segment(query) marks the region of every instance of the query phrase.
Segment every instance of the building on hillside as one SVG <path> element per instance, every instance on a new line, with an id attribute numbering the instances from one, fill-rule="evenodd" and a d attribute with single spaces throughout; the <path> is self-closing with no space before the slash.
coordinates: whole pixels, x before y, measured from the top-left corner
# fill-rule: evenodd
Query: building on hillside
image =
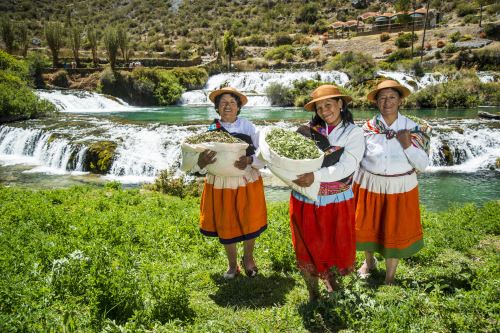
<path id="1" fill-rule="evenodd" d="M 414 11 L 393 13 L 384 13 L 368 12 L 361 14 L 356 18 L 358 22 L 356 31 L 358 32 L 358 35 L 366 35 L 388 31 L 389 32 L 394 32 L 410 30 L 414 26 L 416 30 L 423 29 L 426 15 L 426 8 L 420 8 Z M 427 28 L 434 28 L 439 22 L 439 12 L 434 9 L 429 9 L 427 21 Z M 358 23 L 363 23 L 363 28 L 359 29 L 362 25 Z"/>

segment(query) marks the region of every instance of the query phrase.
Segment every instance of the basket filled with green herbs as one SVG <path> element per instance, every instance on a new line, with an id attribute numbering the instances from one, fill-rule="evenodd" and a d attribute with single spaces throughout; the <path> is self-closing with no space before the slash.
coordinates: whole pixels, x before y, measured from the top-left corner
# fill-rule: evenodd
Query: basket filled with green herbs
<path id="1" fill-rule="evenodd" d="M 233 163 L 241 157 L 245 155 L 248 144 L 224 131 L 209 131 L 194 135 L 189 137 L 181 144 L 182 156 L 181 170 L 188 172 L 191 171 L 197 162 L 200 153 L 206 150 L 211 150 L 216 152 L 216 160 L 214 164 L 209 164 L 206 168 L 208 173 L 219 176 L 242 176 L 247 171 L 236 168 Z"/>
<path id="2" fill-rule="evenodd" d="M 272 173 L 293 189 L 301 193 L 311 199 L 315 201 L 319 188 L 319 182 L 314 182 L 310 187 L 304 188 L 300 187 L 293 182 L 298 175 L 319 170 L 323 162 L 324 157 L 324 153 L 316 146 L 315 142 L 294 131 L 281 128 L 272 128 L 264 130 L 261 134 L 259 142 L 259 158 L 266 162 L 266 165 Z"/>

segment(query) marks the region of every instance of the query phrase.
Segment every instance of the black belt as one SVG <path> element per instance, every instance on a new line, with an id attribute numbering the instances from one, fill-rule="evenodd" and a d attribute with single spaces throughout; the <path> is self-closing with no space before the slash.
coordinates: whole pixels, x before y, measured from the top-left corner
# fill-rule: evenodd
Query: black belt
<path id="1" fill-rule="evenodd" d="M 412 169 L 404 173 L 398 174 L 389 175 L 377 174 L 369 171 L 365 169 L 365 171 L 366 171 L 371 174 L 384 177 L 398 177 L 407 175 L 411 175 L 411 174 L 415 173 L 416 170 L 414 169 Z"/>

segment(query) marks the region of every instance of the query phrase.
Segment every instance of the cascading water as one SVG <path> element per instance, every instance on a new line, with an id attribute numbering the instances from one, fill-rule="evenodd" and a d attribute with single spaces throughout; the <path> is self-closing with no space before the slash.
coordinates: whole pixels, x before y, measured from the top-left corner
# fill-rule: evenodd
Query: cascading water
<path id="1" fill-rule="evenodd" d="M 180 105 L 210 105 L 211 103 L 208 98 L 209 93 L 214 90 L 224 86 L 231 86 L 246 94 L 249 98 L 248 106 L 271 106 L 271 102 L 266 95 L 266 90 L 271 84 L 277 83 L 287 87 L 292 87 L 294 81 L 315 80 L 325 82 L 333 82 L 340 86 L 344 86 L 349 82 L 349 78 L 345 73 L 337 71 L 299 71 L 297 72 L 269 73 L 257 72 L 227 73 L 211 76 L 202 90 L 198 90 L 188 91 L 183 94 L 179 102 Z M 425 87 L 446 82 L 450 79 L 446 75 L 439 73 L 425 73 L 421 78 L 407 73 L 395 71 L 377 71 L 377 75 L 397 80 L 412 91 L 416 91 Z M 498 80 L 498 75 L 487 72 L 478 72 L 477 75 L 481 82 L 494 82 Z"/>
<path id="2" fill-rule="evenodd" d="M 51 102 L 57 107 L 60 112 L 102 112 L 125 111 L 134 110 L 135 108 L 130 106 L 125 102 L 120 99 L 105 96 L 97 93 L 85 91 L 78 91 L 70 90 L 72 91 L 56 90 L 37 90 L 38 96 Z"/>
<path id="3" fill-rule="evenodd" d="M 435 133 L 432 138 L 431 143 L 431 161 L 428 171 L 444 171 L 473 172 L 486 169 L 495 169 L 497 166 L 497 161 L 500 157 L 500 138 L 497 130 L 488 126 L 496 123 L 469 121 L 458 122 L 435 125 Z"/>
<path id="4" fill-rule="evenodd" d="M 2 126 L 0 129 L 0 163 L 4 165 L 26 164 L 31 165 L 36 165 L 40 166 L 30 171 L 35 172 L 43 172 L 51 174 L 62 174 L 67 171 L 82 171 L 82 157 L 81 146 L 72 144 L 69 140 L 62 138 L 55 138 L 51 132 L 40 129 L 30 129 Z"/>
<path id="5" fill-rule="evenodd" d="M 344 73 L 336 71 L 297 71 L 299 72 L 268 73 L 258 72 L 228 73 L 215 75 L 210 77 L 204 88 L 205 89 L 186 92 L 182 95 L 179 105 L 207 105 L 211 104 L 208 98 L 208 94 L 214 90 L 224 86 L 231 86 L 248 95 L 249 99 L 247 106 L 270 106 L 271 104 L 266 95 L 266 90 L 269 85 L 276 83 L 288 87 L 292 87 L 294 81 L 315 80 L 326 82 L 334 82 L 343 87 L 349 80 L 348 76 Z"/>
<path id="6" fill-rule="evenodd" d="M 161 170 L 169 168 L 178 169 L 180 158 L 180 144 L 186 137 L 204 130 L 206 126 L 196 125 L 120 124 L 106 120 L 89 117 L 84 118 L 71 116 L 71 122 L 66 119 L 57 127 L 52 123 L 32 122 L 30 128 L 17 127 L 10 125 L 0 126 L 0 163 L 4 165 L 9 164 L 25 164 L 37 166 L 30 172 L 45 172 L 54 174 L 71 173 L 89 171 L 85 166 L 85 158 L 89 145 L 93 142 L 105 140 L 115 142 L 117 146 L 112 165 L 105 177 L 127 183 L 152 182 Z M 495 126 L 498 122 L 482 120 L 448 120 L 431 122 L 435 130 L 431 139 L 431 163 L 428 172 L 439 171 L 474 172 L 496 168 L 496 159 L 500 156 L 500 137 Z M 296 126 L 289 122 L 283 122 L 274 125 L 289 127 Z M 259 126 L 261 128 L 273 125 L 268 124 Z M 78 126 L 73 123 L 82 122 Z"/>
<path id="7" fill-rule="evenodd" d="M 439 73 L 425 73 L 422 77 L 418 77 L 411 75 L 407 73 L 395 71 L 381 71 L 377 71 L 377 75 L 396 80 L 409 89 L 414 92 L 428 86 L 434 85 L 447 82 L 450 78 L 443 74 Z M 477 75 L 480 81 L 484 83 L 497 81 L 497 77 L 494 73 L 484 72 L 478 72 Z"/>

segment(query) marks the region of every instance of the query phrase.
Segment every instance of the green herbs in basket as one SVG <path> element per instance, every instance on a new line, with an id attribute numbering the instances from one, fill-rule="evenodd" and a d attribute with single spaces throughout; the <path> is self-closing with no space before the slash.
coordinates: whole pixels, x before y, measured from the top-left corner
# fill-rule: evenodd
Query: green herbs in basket
<path id="1" fill-rule="evenodd" d="M 320 157 L 320 152 L 315 143 L 311 140 L 298 133 L 279 128 L 274 128 L 266 135 L 266 141 L 272 150 L 281 156 L 296 160 L 313 159 Z"/>
<path id="2" fill-rule="evenodd" d="M 243 141 L 237 138 L 232 136 L 228 133 L 223 131 L 210 131 L 192 136 L 186 139 L 185 143 L 192 144 L 196 144 L 208 142 L 231 143 L 243 143 Z"/>

